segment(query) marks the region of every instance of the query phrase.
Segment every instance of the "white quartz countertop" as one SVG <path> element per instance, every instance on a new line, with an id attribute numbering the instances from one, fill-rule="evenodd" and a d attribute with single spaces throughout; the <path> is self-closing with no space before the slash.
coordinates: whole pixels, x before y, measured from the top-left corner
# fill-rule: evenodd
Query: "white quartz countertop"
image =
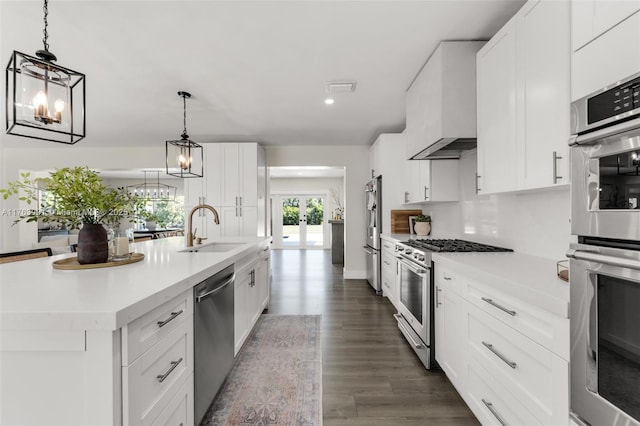
<path id="1" fill-rule="evenodd" d="M 72 256 L 68 254 L 9 263 L 0 265 L 0 330 L 116 330 L 134 319 L 187 290 L 217 272 L 247 256 L 259 253 L 272 237 L 230 237 L 209 241 L 200 248 L 218 242 L 244 243 L 231 251 L 189 253 L 180 251 L 186 249 L 184 236 L 135 243 L 135 252 L 145 254 L 145 259 L 141 262 L 114 267 L 80 270 L 58 270 L 53 268 L 52 263 L 57 260 Z"/>
<path id="2" fill-rule="evenodd" d="M 538 257 L 516 253 L 434 253 L 432 257 L 436 269 L 441 265 L 447 267 L 480 283 L 491 286 L 504 293 L 544 310 L 564 318 L 569 318 L 569 283 L 557 278 L 556 261 Z"/>

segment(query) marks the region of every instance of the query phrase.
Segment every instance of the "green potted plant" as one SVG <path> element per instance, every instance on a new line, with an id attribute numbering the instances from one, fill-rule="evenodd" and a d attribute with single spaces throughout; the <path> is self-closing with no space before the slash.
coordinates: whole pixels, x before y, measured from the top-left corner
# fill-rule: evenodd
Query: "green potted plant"
<path id="1" fill-rule="evenodd" d="M 151 230 L 151 231 L 155 230 L 157 226 L 162 226 L 160 223 L 160 219 L 158 215 L 154 212 L 150 211 L 145 211 L 142 213 L 142 217 L 145 221 L 145 226 L 147 230 Z"/>
<path id="2" fill-rule="evenodd" d="M 28 222 L 58 222 L 70 229 L 81 228 L 78 237 L 78 260 L 79 264 L 104 263 L 108 258 L 108 248 L 107 233 L 103 225 L 115 226 L 125 219 L 133 221 L 139 217 L 145 203 L 141 197 L 131 194 L 124 188 L 113 188 L 105 186 L 98 174 L 87 167 L 75 167 L 58 169 L 45 178 L 32 178 L 29 173 L 23 173 L 18 181 L 10 182 L 7 189 L 0 189 L 4 199 L 14 196 L 33 208 L 22 211 L 15 223 L 24 220 Z"/>
<path id="3" fill-rule="evenodd" d="M 415 222 L 414 229 L 417 235 L 429 235 L 431 230 L 431 217 L 426 215 L 420 215 L 415 218 Z"/>

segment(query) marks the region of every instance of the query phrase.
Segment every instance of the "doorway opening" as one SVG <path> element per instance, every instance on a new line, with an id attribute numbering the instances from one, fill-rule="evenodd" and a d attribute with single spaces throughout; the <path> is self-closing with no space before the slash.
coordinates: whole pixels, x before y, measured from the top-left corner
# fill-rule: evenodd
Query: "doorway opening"
<path id="1" fill-rule="evenodd" d="M 299 249 L 304 248 L 313 248 L 320 249 L 329 248 L 327 243 L 329 238 L 325 206 L 327 206 L 326 194 L 274 194 L 274 231 L 273 235 L 274 247 Z"/>

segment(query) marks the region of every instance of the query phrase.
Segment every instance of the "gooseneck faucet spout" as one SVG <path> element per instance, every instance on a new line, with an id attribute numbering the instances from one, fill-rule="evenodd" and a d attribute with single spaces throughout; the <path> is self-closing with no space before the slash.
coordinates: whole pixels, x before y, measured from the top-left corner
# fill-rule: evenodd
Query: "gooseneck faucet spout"
<path id="1" fill-rule="evenodd" d="M 214 216 L 214 220 L 216 224 L 220 224 L 218 213 L 215 208 L 209 205 L 205 204 L 200 204 L 193 207 L 188 216 L 187 242 L 187 247 L 193 247 L 193 241 L 195 237 L 194 232 L 192 232 L 192 219 L 195 212 L 202 209 L 206 209 L 212 212 Z"/>

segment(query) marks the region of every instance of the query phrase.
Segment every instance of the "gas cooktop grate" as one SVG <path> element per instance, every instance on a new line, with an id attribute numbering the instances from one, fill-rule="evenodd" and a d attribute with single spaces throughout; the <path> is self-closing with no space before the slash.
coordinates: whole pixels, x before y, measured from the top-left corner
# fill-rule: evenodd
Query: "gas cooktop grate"
<path id="1" fill-rule="evenodd" d="M 414 240 L 405 241 L 404 244 L 416 248 L 428 250 L 435 252 L 511 252 L 511 249 L 456 239 L 416 239 Z"/>

